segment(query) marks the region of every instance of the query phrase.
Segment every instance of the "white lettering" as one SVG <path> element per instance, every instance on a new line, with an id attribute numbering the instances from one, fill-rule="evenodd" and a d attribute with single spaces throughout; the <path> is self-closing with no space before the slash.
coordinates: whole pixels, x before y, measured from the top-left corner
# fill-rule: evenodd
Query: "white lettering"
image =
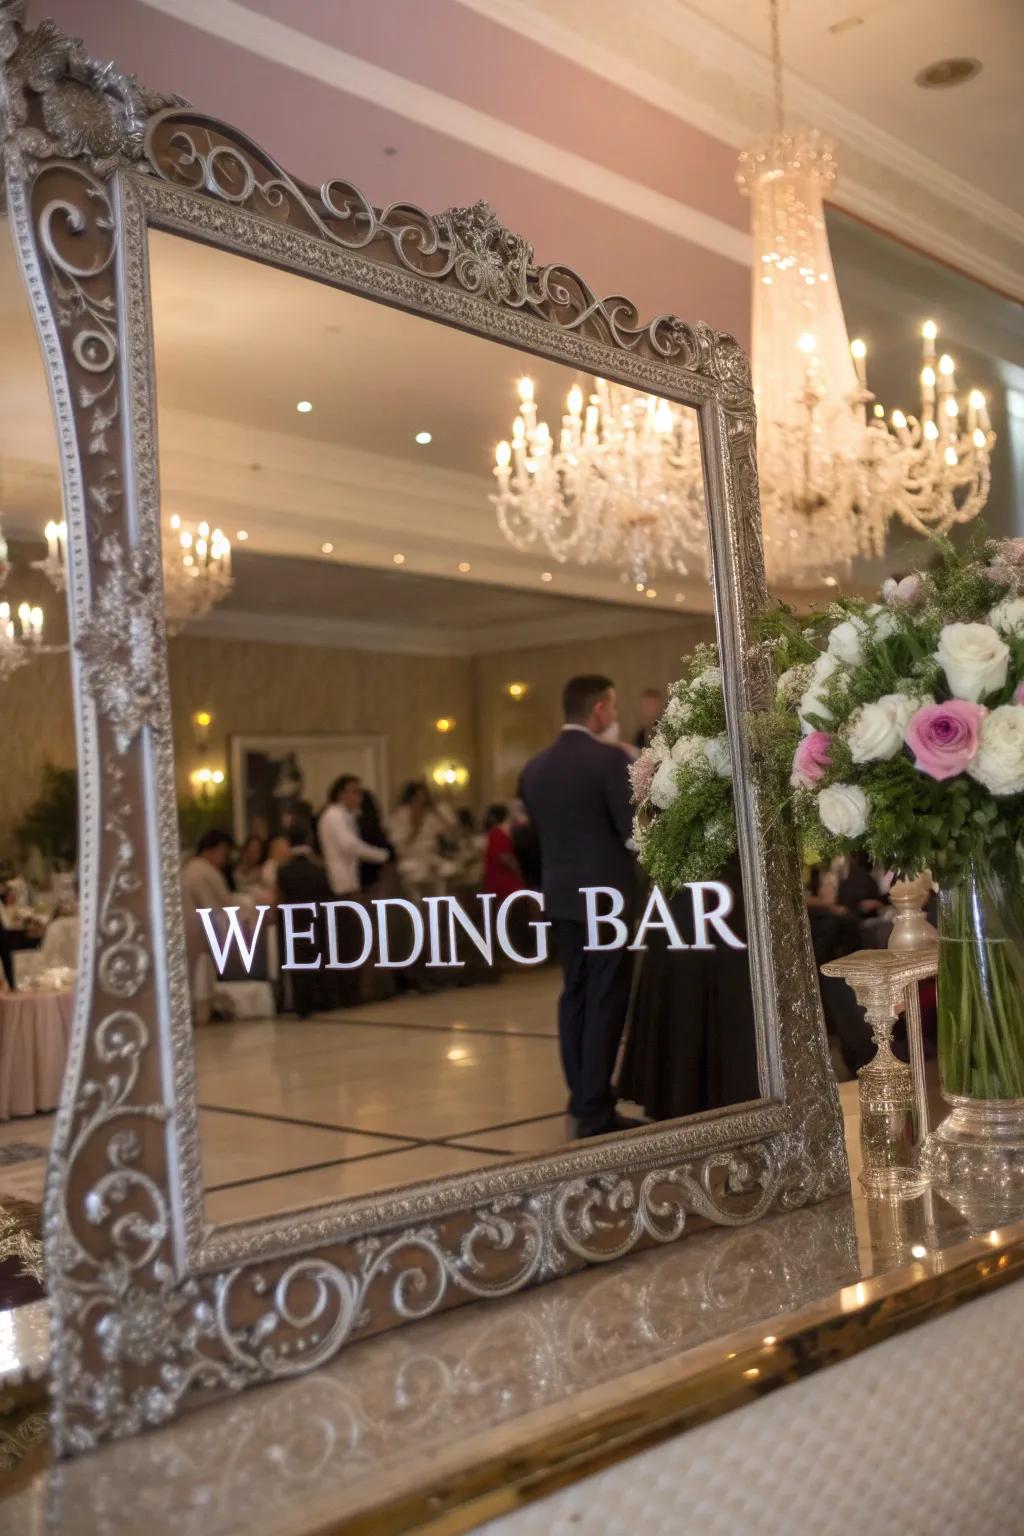
<path id="1" fill-rule="evenodd" d="M 314 902 L 305 903 L 283 903 L 278 907 L 283 918 L 285 957 L 281 969 L 320 969 L 322 964 L 322 958 L 318 949 L 314 960 L 300 962 L 295 959 L 295 941 L 299 939 L 316 942 L 315 922 L 318 904 Z M 309 912 L 313 917 L 308 929 L 298 932 L 294 926 L 294 916 L 295 912 Z"/>
<path id="2" fill-rule="evenodd" d="M 654 885 L 637 929 L 636 936 L 629 949 L 636 951 L 646 948 L 646 933 L 651 928 L 661 928 L 668 934 L 668 948 L 672 950 L 684 950 L 690 948 L 682 939 L 667 901 L 660 889 Z"/>
<path id="3" fill-rule="evenodd" d="M 548 938 L 551 925 L 549 921 L 541 922 L 532 919 L 528 925 L 535 931 L 536 949 L 534 955 L 526 955 L 516 949 L 509 935 L 509 919 L 512 908 L 519 900 L 526 899 L 534 901 L 539 911 L 544 912 L 543 894 L 523 889 L 512 893 L 504 899 L 497 911 L 497 938 L 502 951 L 510 960 L 525 965 L 534 965 L 546 962 L 548 955 Z"/>
<path id="4" fill-rule="evenodd" d="M 269 906 L 261 905 L 256 908 L 257 919 L 250 941 L 247 947 L 244 930 L 236 917 L 241 908 L 234 906 L 222 909 L 228 916 L 227 935 L 222 947 L 211 915 L 214 909 L 197 909 L 203 927 L 214 958 L 218 974 L 222 976 L 225 971 L 233 942 L 237 945 L 247 975 L 251 972 L 263 920 Z"/>
<path id="5" fill-rule="evenodd" d="M 493 966 L 492 902 L 496 899 L 494 893 L 480 893 L 478 898 L 483 906 L 483 932 L 476 928 L 471 920 L 456 900 L 448 897 L 448 933 L 450 957 L 449 964 L 454 967 L 464 968 L 465 962 L 458 960 L 458 927 L 466 934 L 481 955 L 488 966 Z"/>
<path id="6" fill-rule="evenodd" d="M 715 947 L 707 938 L 707 928 L 709 924 L 726 944 L 735 949 L 746 950 L 746 944 L 726 925 L 725 918 L 732 912 L 734 903 L 733 893 L 727 885 L 718 881 L 686 882 L 693 902 L 695 938 L 694 949 L 709 950 Z M 717 898 L 717 905 L 708 911 L 705 904 L 705 892 L 712 894 Z"/>
<path id="7" fill-rule="evenodd" d="M 585 898 L 587 936 L 586 951 L 619 949 L 628 942 L 628 928 L 620 916 L 624 908 L 624 898 L 617 889 L 606 887 L 583 887 L 580 892 Z M 599 942 L 598 928 L 606 924 L 611 925 L 614 936 L 612 940 L 606 943 Z M 597 913 L 597 899 L 600 895 L 611 898 L 611 911 L 603 914 Z"/>
<path id="8" fill-rule="evenodd" d="M 356 969 L 365 964 L 371 952 L 373 943 L 373 931 L 369 911 L 360 903 L 346 898 L 322 904 L 328 915 L 327 929 L 329 957 L 327 965 L 328 969 Z M 363 936 L 363 948 L 358 957 L 352 960 L 344 961 L 340 960 L 338 950 L 337 913 L 342 908 L 350 910 L 355 913 L 361 924 Z"/>
<path id="9" fill-rule="evenodd" d="M 440 908 L 450 898 L 435 896 L 423 897 L 424 904 L 428 909 L 429 959 L 426 963 L 428 968 L 445 968 L 448 963 L 444 958 L 441 951 Z"/>
<path id="10" fill-rule="evenodd" d="M 384 898 L 373 902 L 376 911 L 379 958 L 378 965 L 383 968 L 403 968 L 416 963 L 424 946 L 424 925 L 421 913 L 413 903 L 403 898 Z M 407 958 L 393 961 L 390 954 L 387 909 L 392 907 L 403 910 L 408 914 L 412 925 L 413 946 Z"/>

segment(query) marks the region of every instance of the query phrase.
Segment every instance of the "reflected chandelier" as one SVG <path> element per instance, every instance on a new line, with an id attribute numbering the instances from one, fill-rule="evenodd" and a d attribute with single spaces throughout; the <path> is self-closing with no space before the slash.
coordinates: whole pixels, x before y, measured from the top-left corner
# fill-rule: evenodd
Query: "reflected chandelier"
<path id="1" fill-rule="evenodd" d="M 660 398 L 597 379 L 584 409 L 584 391 L 576 384 L 569 390 L 557 445 L 546 422 L 538 419 L 532 380 L 523 377 L 518 386 L 520 404 L 510 441 L 499 442 L 494 456 L 497 493 L 492 498 L 502 532 L 520 550 L 542 544 L 558 561 L 619 564 L 641 591 L 655 570 L 688 573 L 688 560 L 703 557 L 707 542 L 699 442 L 693 413 Z"/>
<path id="2" fill-rule="evenodd" d="M 232 590 L 231 543 L 219 528 L 212 529 L 203 521 L 194 529 L 175 514 L 170 517 L 163 543 L 163 570 L 166 625 L 168 633 L 179 633 L 189 622 L 202 618 Z"/>

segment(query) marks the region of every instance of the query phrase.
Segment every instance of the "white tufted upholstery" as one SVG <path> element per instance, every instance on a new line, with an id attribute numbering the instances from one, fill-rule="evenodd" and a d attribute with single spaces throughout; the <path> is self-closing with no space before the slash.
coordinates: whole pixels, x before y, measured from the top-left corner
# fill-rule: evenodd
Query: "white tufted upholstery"
<path id="1" fill-rule="evenodd" d="M 625 1461 L 480 1529 L 484 1536 L 980 1536 L 987 1531 L 1022 1536 L 1024 1521 L 1024 1282 L 1018 1282 L 745 1407 Z"/>

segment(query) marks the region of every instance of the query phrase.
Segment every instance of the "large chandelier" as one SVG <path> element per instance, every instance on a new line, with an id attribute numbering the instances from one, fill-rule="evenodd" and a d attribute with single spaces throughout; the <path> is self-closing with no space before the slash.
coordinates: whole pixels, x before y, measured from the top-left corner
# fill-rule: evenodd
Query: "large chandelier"
<path id="1" fill-rule="evenodd" d="M 977 389 L 959 399 L 953 358 L 937 349 L 937 324 L 927 319 L 921 327 L 920 402 L 916 415 L 896 409 L 887 416 L 868 386 L 865 342 L 848 337 L 828 243 L 823 197 L 837 179 L 833 147 L 816 129 L 784 127 L 778 0 L 770 0 L 776 132 L 740 155 L 736 181 L 753 205 L 752 366 L 758 421 L 758 462 L 766 565 L 769 581 L 782 587 L 835 585 L 849 576 L 855 558 L 880 556 L 894 520 L 919 534 L 943 533 L 976 517 L 988 500 L 993 434 L 984 397 Z M 686 575 L 689 562 L 707 555 L 699 438 L 692 411 L 597 379 L 585 413 L 580 387 L 570 390 L 557 444 L 546 422 L 538 419 L 531 381 L 524 378 L 511 442 L 499 442 L 495 455 L 496 509 L 502 531 L 518 548 L 545 547 L 557 560 L 618 563 L 641 588 L 660 569 Z"/>
<path id="2" fill-rule="evenodd" d="M 983 395 L 973 389 L 964 404 L 957 398 L 954 360 L 947 354 L 937 355 L 937 327 L 931 319 L 923 323 L 919 413 L 893 410 L 888 419 L 868 387 L 865 342 L 849 340 L 828 244 L 823 197 L 837 179 L 833 147 L 816 129 L 784 127 L 778 0 L 770 0 L 776 131 L 770 139 L 740 154 L 736 183 L 751 200 L 754 251 L 752 289 L 752 370 L 758 417 L 758 461 L 768 579 L 787 584 L 816 584 L 849 576 L 854 558 L 881 555 L 890 523 L 895 519 L 918 533 L 942 533 L 975 517 L 986 503 L 990 482 L 990 453 L 994 440 Z"/>
<path id="3" fill-rule="evenodd" d="M 176 634 L 190 622 L 203 617 L 232 590 L 231 543 L 219 528 L 212 529 L 205 521 L 195 527 L 183 521 L 179 514 L 170 517 L 163 545 L 164 600 L 167 632 Z"/>
<path id="4" fill-rule="evenodd" d="M 556 444 L 547 422 L 538 418 L 533 382 L 527 377 L 518 381 L 519 405 L 510 440 L 499 443 L 495 452 L 496 495 L 492 496 L 502 533 L 519 549 L 542 546 L 559 561 L 620 564 L 640 590 L 657 570 L 687 574 L 689 559 L 703 559 L 707 540 L 698 435 L 692 413 L 663 399 L 595 378 L 588 400 L 577 383 L 569 390 Z"/>

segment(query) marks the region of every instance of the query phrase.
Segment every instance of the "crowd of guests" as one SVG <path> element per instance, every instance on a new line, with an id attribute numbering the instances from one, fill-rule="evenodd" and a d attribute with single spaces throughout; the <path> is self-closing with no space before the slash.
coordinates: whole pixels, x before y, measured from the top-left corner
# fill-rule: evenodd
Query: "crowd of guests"
<path id="1" fill-rule="evenodd" d="M 183 866 L 181 879 L 191 949 L 196 957 L 203 953 L 202 934 L 194 917 L 200 909 L 240 906 L 242 921 L 260 905 L 399 895 L 415 901 L 434 894 L 491 893 L 499 900 L 539 880 L 539 861 L 534 833 L 520 804 L 492 803 L 478 828 L 470 811 L 437 802 L 424 781 L 407 782 L 390 813 L 383 816 L 377 798 L 355 774 L 343 774 L 332 783 L 326 804 L 318 814 L 304 803 L 287 812 L 282 829 L 268 837 L 266 826 L 257 824 L 237 849 L 230 833 L 219 828 L 205 832 Z M 374 999 L 384 982 L 367 968 L 351 972 L 290 977 L 294 1008 L 300 1015 Z M 432 991 L 441 983 L 420 964 L 391 974 L 387 986 Z M 483 978 L 478 965 L 469 964 L 450 979 L 462 982 L 496 979 L 496 973 Z"/>

